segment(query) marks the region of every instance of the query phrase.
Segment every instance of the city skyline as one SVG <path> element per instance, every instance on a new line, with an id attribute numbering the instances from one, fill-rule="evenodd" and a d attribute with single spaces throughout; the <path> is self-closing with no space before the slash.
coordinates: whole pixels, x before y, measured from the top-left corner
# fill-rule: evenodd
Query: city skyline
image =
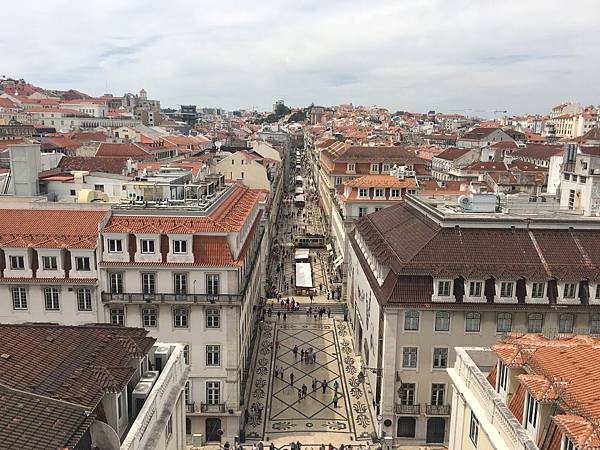
<path id="1" fill-rule="evenodd" d="M 250 8 L 238 2 L 195 5 L 182 1 L 160 4 L 103 2 L 101 7 L 68 4 L 65 0 L 50 4 L 27 0 L 25 4 L 35 8 L 38 13 L 30 18 L 28 31 L 16 39 L 21 23 L 7 23 L 0 35 L 0 50 L 4 56 L 2 75 L 20 78 L 53 89 L 77 89 L 97 96 L 109 91 L 116 95 L 144 88 L 167 107 L 190 103 L 205 106 L 268 110 L 272 100 L 282 98 L 290 106 L 327 105 L 347 103 L 378 105 L 394 110 L 424 111 L 435 110 L 491 117 L 494 110 L 508 110 L 508 114 L 543 113 L 564 99 L 597 104 L 599 89 L 592 83 L 600 65 L 593 39 L 600 11 L 592 2 L 578 2 L 579 7 L 566 10 L 559 2 L 505 2 L 501 11 L 492 3 L 456 2 L 449 6 L 446 2 L 381 2 L 374 6 L 348 2 L 282 4 L 264 1 Z M 18 15 L 22 5 L 5 4 L 6 17 Z M 68 26 L 45 33 L 48 22 L 61 22 Z"/>

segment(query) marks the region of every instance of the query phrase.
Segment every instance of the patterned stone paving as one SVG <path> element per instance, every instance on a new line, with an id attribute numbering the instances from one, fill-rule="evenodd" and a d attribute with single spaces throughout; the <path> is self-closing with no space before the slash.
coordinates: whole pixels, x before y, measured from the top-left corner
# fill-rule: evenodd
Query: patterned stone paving
<path id="1" fill-rule="evenodd" d="M 264 322 L 262 330 L 252 380 L 249 408 L 254 404 L 261 413 L 250 414 L 246 428 L 246 439 L 251 440 L 263 440 L 267 437 L 274 438 L 281 435 L 311 432 L 344 433 L 354 440 L 369 440 L 374 430 L 374 424 L 367 386 L 358 381 L 359 364 L 355 357 L 346 323 L 340 320 L 322 319 L 302 319 L 298 322 Z M 296 358 L 292 351 L 295 345 L 305 350 L 311 347 L 316 353 L 316 363 L 301 362 L 299 353 Z M 299 400 L 298 391 L 304 383 L 307 387 L 307 396 Z M 274 367 L 285 369 L 283 379 L 274 377 Z M 333 385 L 339 383 L 337 408 L 333 403 L 335 392 Z M 317 389 L 313 392 L 312 385 L 314 379 L 318 380 Z M 327 385 L 324 393 L 320 383 L 327 379 Z M 290 373 L 294 373 L 294 384 L 290 385 Z M 279 342 L 279 348 L 275 349 L 275 342 Z"/>

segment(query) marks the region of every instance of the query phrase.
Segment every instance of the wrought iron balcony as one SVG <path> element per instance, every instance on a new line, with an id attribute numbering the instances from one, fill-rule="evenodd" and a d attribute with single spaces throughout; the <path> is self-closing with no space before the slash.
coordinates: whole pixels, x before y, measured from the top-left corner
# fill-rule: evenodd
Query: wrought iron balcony
<path id="1" fill-rule="evenodd" d="M 188 413 L 192 413 L 196 412 L 196 410 L 195 403 L 193 402 L 191 403 L 186 403 L 186 412 Z"/>
<path id="2" fill-rule="evenodd" d="M 160 293 L 155 294 L 135 293 L 125 293 L 119 294 L 106 292 L 102 292 L 101 297 L 103 303 L 187 303 L 226 304 L 234 304 L 241 303 L 243 296 L 236 294 L 220 294 L 216 295 L 204 294 L 182 294 Z"/>
<path id="3" fill-rule="evenodd" d="M 427 404 L 426 407 L 426 415 L 438 416 L 441 415 L 449 415 L 450 413 L 450 405 L 437 405 Z"/>
<path id="4" fill-rule="evenodd" d="M 200 412 L 205 413 L 225 413 L 226 409 L 226 404 L 224 403 L 213 404 L 201 403 L 200 406 Z"/>
<path id="5" fill-rule="evenodd" d="M 420 415 L 420 404 L 407 405 L 397 404 L 396 403 L 395 408 L 396 414 L 409 415 Z"/>

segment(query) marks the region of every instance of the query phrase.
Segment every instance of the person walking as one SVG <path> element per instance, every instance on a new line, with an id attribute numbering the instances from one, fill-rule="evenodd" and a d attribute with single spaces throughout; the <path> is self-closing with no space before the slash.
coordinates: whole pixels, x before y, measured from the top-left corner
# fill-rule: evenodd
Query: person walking
<path id="1" fill-rule="evenodd" d="M 301 400 L 302 400 L 303 396 L 302 390 L 300 389 L 298 389 L 298 399 Z"/>
<path id="2" fill-rule="evenodd" d="M 285 324 L 287 317 L 287 316 L 285 312 L 283 314 L 283 320 Z"/>
<path id="3" fill-rule="evenodd" d="M 298 352 L 298 348 L 297 344 L 295 344 L 293 349 L 292 351 L 294 355 L 295 360 L 297 357 Z"/>
<path id="4" fill-rule="evenodd" d="M 302 392 L 304 397 L 306 397 L 307 393 L 307 389 L 308 389 L 306 385 L 304 383 L 302 386 Z"/>
<path id="5" fill-rule="evenodd" d="M 290 376 L 290 382 L 291 386 L 294 386 L 294 376 L 293 372 L 291 372 L 289 378 Z"/>
<path id="6" fill-rule="evenodd" d="M 337 406 L 339 399 L 339 397 L 337 391 L 336 391 L 332 400 L 333 402 L 334 408 L 335 408 L 339 407 Z"/>
<path id="7" fill-rule="evenodd" d="M 328 383 L 326 379 L 325 378 L 321 384 L 322 389 L 322 393 L 325 394 Z"/>
<path id="8" fill-rule="evenodd" d="M 313 378 L 312 387 L 312 392 L 314 393 L 316 391 L 317 387 L 317 382 L 316 377 L 314 380 Z"/>
<path id="9" fill-rule="evenodd" d="M 331 318 L 331 311 L 328 307 L 327 312 L 328 319 L 329 318 Z"/>
<path id="10" fill-rule="evenodd" d="M 334 385 L 333 383 L 334 390 L 337 394 L 337 392 L 339 388 L 339 384 L 338 380 L 335 380 Z"/>

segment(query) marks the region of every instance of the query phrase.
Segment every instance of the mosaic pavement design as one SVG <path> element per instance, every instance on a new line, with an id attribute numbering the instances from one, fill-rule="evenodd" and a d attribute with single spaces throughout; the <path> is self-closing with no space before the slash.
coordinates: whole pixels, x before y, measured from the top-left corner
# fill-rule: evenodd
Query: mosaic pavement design
<path id="1" fill-rule="evenodd" d="M 306 323 L 279 323 L 267 322 L 263 324 L 253 375 L 251 392 L 248 407 L 255 403 L 262 408 L 261 414 L 250 418 L 246 426 L 246 439 L 258 440 L 290 433 L 322 432 L 347 434 L 355 440 L 369 440 L 374 430 L 374 418 L 367 391 L 368 386 L 359 383 L 357 376 L 361 366 L 355 356 L 347 324 L 342 321 L 306 319 Z M 295 358 L 292 350 L 295 344 L 299 349 L 312 347 L 317 353 L 315 363 L 300 362 L 300 354 Z M 298 399 L 298 390 L 304 383 L 309 390 L 305 398 Z M 333 406 L 334 386 L 335 381 L 339 382 L 337 407 Z M 284 368 L 284 378 L 274 378 L 274 367 Z M 311 385 L 315 377 L 319 382 L 317 388 L 313 393 Z M 327 380 L 328 384 L 324 394 L 321 385 L 322 380 Z M 294 386 L 290 385 L 290 375 L 294 372 Z M 273 348 L 275 340 L 280 343 L 277 351 Z"/>

